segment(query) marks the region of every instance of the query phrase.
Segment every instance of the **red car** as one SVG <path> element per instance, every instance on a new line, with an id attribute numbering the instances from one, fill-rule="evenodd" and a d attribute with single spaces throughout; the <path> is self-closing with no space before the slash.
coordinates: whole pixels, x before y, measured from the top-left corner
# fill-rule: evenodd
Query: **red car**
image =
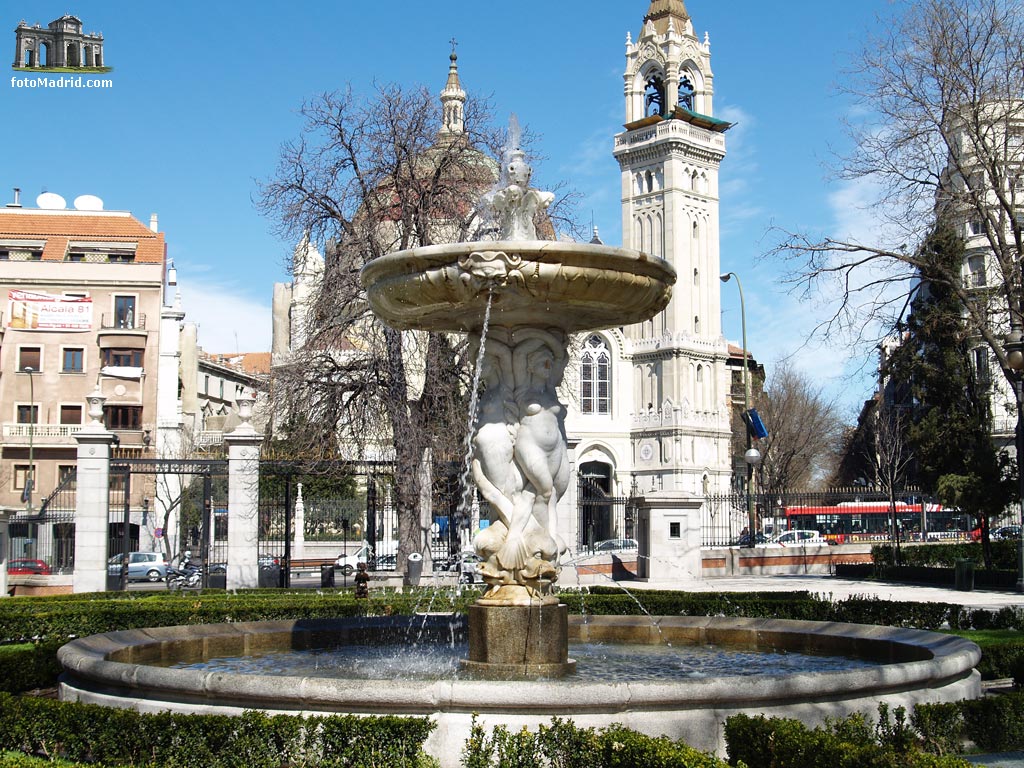
<path id="1" fill-rule="evenodd" d="M 34 559 L 15 559 L 8 562 L 7 570 L 9 574 L 18 575 L 18 574 L 27 575 L 47 575 L 51 574 L 51 569 L 49 565 L 42 560 Z"/>

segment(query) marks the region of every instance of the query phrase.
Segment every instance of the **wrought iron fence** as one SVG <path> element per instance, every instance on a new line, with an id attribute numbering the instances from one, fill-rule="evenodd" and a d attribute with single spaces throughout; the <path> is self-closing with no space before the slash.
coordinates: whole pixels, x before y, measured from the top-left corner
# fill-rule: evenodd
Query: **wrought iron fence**
<path id="1" fill-rule="evenodd" d="M 733 494 L 708 496 L 703 500 L 702 543 L 705 547 L 728 546 L 750 543 L 751 516 L 753 519 L 753 543 L 761 542 L 786 530 L 798 529 L 815 530 L 831 541 L 839 543 L 886 541 L 965 540 L 971 538 L 973 525 L 970 515 L 957 509 L 945 508 L 915 487 L 897 493 L 891 504 L 888 492 L 862 488 L 841 488 L 820 492 L 788 492 L 777 494 Z"/>
<path id="2" fill-rule="evenodd" d="M 74 540 L 75 536 L 76 480 L 77 475 L 74 470 L 63 477 L 60 483 L 40 504 L 38 510 L 20 512 L 10 519 L 9 538 L 9 560 L 41 560 L 53 574 L 68 574 L 73 571 L 75 558 Z"/>
<path id="3" fill-rule="evenodd" d="M 600 547 L 600 542 L 617 539 L 636 539 L 636 514 L 634 506 L 629 503 L 628 497 L 615 497 L 608 494 L 594 480 L 581 476 L 578 480 L 578 518 L 577 547 L 578 551 L 592 551 Z"/>

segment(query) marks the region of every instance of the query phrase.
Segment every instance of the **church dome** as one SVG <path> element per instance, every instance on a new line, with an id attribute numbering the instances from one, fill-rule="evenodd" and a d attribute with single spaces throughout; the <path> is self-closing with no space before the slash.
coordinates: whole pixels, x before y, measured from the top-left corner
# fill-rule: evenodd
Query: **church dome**
<path id="1" fill-rule="evenodd" d="M 669 26 L 669 19 L 672 19 L 674 28 L 678 33 L 686 29 L 686 23 L 690 18 L 683 0 L 651 0 L 648 10 L 644 17 L 644 23 L 650 20 L 654 23 L 657 34 L 662 35 L 666 34 Z"/>

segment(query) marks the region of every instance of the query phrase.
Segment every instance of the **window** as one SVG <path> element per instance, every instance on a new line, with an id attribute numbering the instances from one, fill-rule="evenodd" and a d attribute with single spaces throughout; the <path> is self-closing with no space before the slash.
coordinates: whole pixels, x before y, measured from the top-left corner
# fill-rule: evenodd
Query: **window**
<path id="1" fill-rule="evenodd" d="M 133 296 L 114 296 L 114 311 L 115 327 L 124 328 L 135 328 L 136 306 L 136 298 Z"/>
<path id="2" fill-rule="evenodd" d="M 681 538 L 681 524 L 678 522 L 670 522 L 669 533 L 669 538 L 673 539 L 677 539 Z"/>
<path id="3" fill-rule="evenodd" d="M 0 260 L 9 260 L 10 256 L 10 252 L 5 249 L 0 249 Z"/>
<path id="4" fill-rule="evenodd" d="M 73 253 L 69 253 L 66 259 L 69 262 L 84 262 L 86 259 L 85 254 L 72 252 Z"/>
<path id="5" fill-rule="evenodd" d="M 974 364 L 977 380 L 981 383 L 988 383 L 990 380 L 990 370 L 988 349 L 985 347 L 978 347 L 973 350 L 974 354 Z"/>
<path id="6" fill-rule="evenodd" d="M 224 381 L 222 378 L 219 382 L 219 398 L 223 400 L 224 398 Z"/>
<path id="7" fill-rule="evenodd" d="M 39 409 L 38 405 L 32 404 L 19 404 L 17 407 L 17 423 L 22 424 L 35 424 L 39 423 Z"/>
<path id="8" fill-rule="evenodd" d="M 61 405 L 60 416 L 60 423 L 66 425 L 82 424 L 82 414 L 83 410 L 81 405 Z"/>
<path id="9" fill-rule="evenodd" d="M 969 235 L 974 236 L 983 234 L 984 230 L 984 226 L 983 221 L 979 218 L 972 218 L 968 223 L 968 231 Z"/>
<path id="10" fill-rule="evenodd" d="M 29 259 L 31 261 L 38 261 L 42 259 L 42 250 L 35 250 L 30 252 Z"/>
<path id="11" fill-rule="evenodd" d="M 205 374 L 204 379 L 204 394 L 209 395 L 210 393 L 210 376 Z"/>
<path id="12" fill-rule="evenodd" d="M 141 429 L 142 419 L 142 406 L 117 405 L 104 407 L 104 424 L 107 429 L 124 430 L 137 430 Z"/>
<path id="13" fill-rule="evenodd" d="M 125 349 L 110 348 L 102 350 L 102 365 L 104 366 L 143 367 L 143 362 L 144 350 L 140 349 Z"/>
<path id="14" fill-rule="evenodd" d="M 58 485 L 63 483 L 70 477 L 74 476 L 76 472 L 76 465 L 58 465 Z"/>
<path id="15" fill-rule="evenodd" d="M 16 464 L 13 469 L 14 471 L 13 478 L 15 490 L 24 490 L 26 487 L 27 481 L 30 475 L 30 465 L 26 464 Z"/>
<path id="16" fill-rule="evenodd" d="M 107 256 L 107 261 L 110 263 L 132 263 L 136 260 L 134 254 L 122 254 L 112 253 Z"/>
<path id="17" fill-rule="evenodd" d="M 35 373 L 41 370 L 41 347 L 21 347 L 19 350 L 18 369 L 22 371 L 27 368 L 31 368 Z"/>
<path id="18" fill-rule="evenodd" d="M 581 357 L 581 413 L 610 414 L 611 356 L 610 351 L 605 341 L 595 333 L 587 339 Z"/>
<path id="19" fill-rule="evenodd" d="M 985 259 L 984 255 L 976 255 L 968 257 L 968 267 L 970 275 L 969 287 L 983 287 L 987 285 L 987 281 Z"/>
<path id="20" fill-rule="evenodd" d="M 62 352 L 62 373 L 82 373 L 84 370 L 84 348 L 65 348 Z"/>

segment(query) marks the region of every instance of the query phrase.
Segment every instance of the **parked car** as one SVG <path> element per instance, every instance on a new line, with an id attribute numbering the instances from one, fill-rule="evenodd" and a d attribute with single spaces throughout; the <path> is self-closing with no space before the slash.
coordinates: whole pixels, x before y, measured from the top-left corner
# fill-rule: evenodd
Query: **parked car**
<path id="1" fill-rule="evenodd" d="M 783 532 L 771 538 L 763 544 L 757 546 L 770 547 L 793 547 L 816 546 L 825 546 L 831 543 L 815 530 L 801 530 L 797 529 Z"/>
<path id="2" fill-rule="evenodd" d="M 991 537 L 995 540 L 1004 540 L 1017 539 L 1021 538 L 1021 525 L 1005 525 L 1007 526 L 1002 526 L 993 531 Z"/>
<path id="3" fill-rule="evenodd" d="M 15 559 L 8 561 L 7 570 L 8 574 L 17 575 L 48 575 L 52 573 L 50 566 L 44 561 L 36 559 Z"/>
<path id="4" fill-rule="evenodd" d="M 146 580 L 152 582 L 157 582 L 166 578 L 168 564 L 162 552 L 129 552 L 128 556 L 128 581 L 135 581 Z M 121 572 L 125 555 L 118 554 L 111 557 L 108 561 L 108 575 L 117 577 Z"/>
<path id="5" fill-rule="evenodd" d="M 742 534 L 732 542 L 732 546 L 749 547 L 753 544 L 758 545 L 766 543 L 768 540 L 768 536 L 761 532 L 757 532 L 754 536 L 754 541 L 751 543 L 751 537 L 749 533 Z"/>
<path id="6" fill-rule="evenodd" d="M 483 559 L 472 549 L 465 549 L 458 555 L 454 556 L 448 560 L 445 569 L 450 572 L 457 572 L 461 583 L 473 584 L 480 579 L 478 568 Z"/>
<path id="7" fill-rule="evenodd" d="M 638 549 L 638 543 L 635 539 L 629 538 L 612 539 L 599 541 L 594 544 L 594 552 L 611 552 Z"/>
<path id="8" fill-rule="evenodd" d="M 364 540 L 357 550 L 350 554 L 342 553 L 335 562 L 335 567 L 341 569 L 342 573 L 346 575 L 350 575 L 355 571 L 358 564 L 368 562 L 368 557 L 370 550 L 370 546 L 368 542 Z"/>

